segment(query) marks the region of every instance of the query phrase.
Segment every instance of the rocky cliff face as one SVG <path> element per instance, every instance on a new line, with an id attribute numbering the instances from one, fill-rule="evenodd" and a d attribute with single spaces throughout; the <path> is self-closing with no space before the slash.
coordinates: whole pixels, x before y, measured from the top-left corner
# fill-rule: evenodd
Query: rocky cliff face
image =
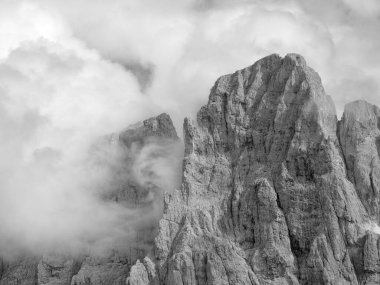
<path id="1" fill-rule="evenodd" d="M 184 123 L 185 154 L 183 161 L 182 186 L 164 195 L 164 207 L 154 244 L 154 253 L 144 258 L 145 251 L 120 258 L 114 257 L 100 261 L 88 257 L 77 260 L 51 258 L 18 260 L 15 265 L 1 264 L 2 284 L 73 284 L 185 285 L 280 284 L 380 284 L 380 168 L 380 109 L 360 100 L 346 106 L 342 120 L 338 123 L 333 102 L 325 93 L 319 75 L 309 67 L 300 55 L 290 54 L 283 58 L 277 55 L 271 55 L 242 70 L 219 78 L 212 89 L 208 103 L 198 112 L 196 120 L 186 119 Z M 117 139 L 127 147 L 143 145 L 150 139 L 177 139 L 169 117 L 164 115 L 159 119 L 152 119 L 121 134 Z M 145 205 L 149 193 L 156 192 L 154 184 L 142 191 L 133 192 L 136 182 L 133 178 L 118 184 L 107 199 L 113 199 L 119 203 Z"/>
<path id="2" fill-rule="evenodd" d="M 195 121 L 186 119 L 184 125 L 185 152 L 182 188 L 165 196 L 165 209 L 156 241 L 156 279 L 149 279 L 150 271 L 139 262 L 131 272 L 130 284 L 368 284 L 380 284 L 380 240 L 374 225 L 379 222 L 379 140 L 380 114 L 378 108 L 364 102 L 355 102 L 347 106 L 341 122 L 337 122 L 333 101 L 325 93 L 318 74 L 306 65 L 305 60 L 299 55 L 291 54 L 283 58 L 273 55 L 264 58 L 249 67 L 218 79 L 211 91 L 208 104 L 200 109 Z"/>

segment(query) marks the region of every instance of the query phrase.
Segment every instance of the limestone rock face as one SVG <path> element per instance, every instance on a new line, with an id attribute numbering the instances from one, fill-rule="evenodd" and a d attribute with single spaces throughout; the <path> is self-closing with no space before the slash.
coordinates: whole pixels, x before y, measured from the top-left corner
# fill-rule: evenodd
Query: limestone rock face
<path id="1" fill-rule="evenodd" d="M 79 285 L 86 285 L 88 284 L 101 285 L 105 284 L 110 285 L 124 285 L 129 269 L 128 264 L 120 262 L 115 262 L 111 260 L 99 260 L 92 257 L 88 257 L 83 263 L 78 273 L 71 278 L 71 283 L 66 283 L 64 284 Z"/>
<path id="2" fill-rule="evenodd" d="M 126 284 L 129 285 L 146 285 L 150 284 L 155 285 L 160 285 L 159 280 L 156 272 L 155 265 L 148 257 L 145 257 L 142 264 L 139 260 L 138 260 L 135 265 L 131 268 L 130 275 L 127 280 Z"/>
<path id="3" fill-rule="evenodd" d="M 339 127 L 339 136 L 345 158 L 347 169 L 347 174 L 349 179 L 354 185 L 362 202 L 369 214 L 375 218 L 377 222 L 380 222 L 380 143 L 380 109 L 364 101 L 357 101 L 346 105 L 343 117 Z"/>
<path id="4" fill-rule="evenodd" d="M 33 285 L 37 284 L 37 269 L 38 259 L 35 257 L 17 257 L 12 259 L 8 261 L 1 261 L 1 272 L 2 274 L 0 282 L 1 285 Z"/>
<path id="5" fill-rule="evenodd" d="M 365 225 L 369 231 L 364 240 L 364 247 L 362 251 L 362 255 L 357 255 L 356 259 L 361 261 L 358 267 L 358 274 L 362 280 L 363 284 L 380 284 L 380 272 L 379 268 L 380 262 L 379 248 L 380 244 L 379 238 L 380 230 L 378 226 L 380 222 L 380 118 L 380 110 L 379 108 L 364 101 L 357 101 L 346 105 L 342 120 L 339 125 L 339 136 L 344 157 L 347 169 L 347 177 L 355 186 L 357 192 L 371 220 L 371 223 Z"/>
<path id="6" fill-rule="evenodd" d="M 349 105 L 338 130 L 336 114 L 333 102 L 325 93 L 320 78 L 317 73 L 307 66 L 305 61 L 300 55 L 290 54 L 283 58 L 277 55 L 265 57 L 249 67 L 218 79 L 211 91 L 208 104 L 201 108 L 195 121 L 186 118 L 184 125 L 185 152 L 182 188 L 166 195 L 164 213 L 156 243 L 157 268 L 161 284 L 353 284 L 375 284 L 378 280 L 378 236 L 370 231 L 369 222 L 378 216 L 378 190 L 380 176 L 377 168 L 378 109 L 372 106 L 364 106 L 357 112 L 350 112 Z"/>
<path id="7" fill-rule="evenodd" d="M 55 255 L 49 254 L 51 255 L 44 255 L 37 266 L 37 270 L 38 284 L 61 285 L 70 284 L 72 278 L 79 270 L 81 265 L 81 261 L 70 257 L 55 254 Z"/>

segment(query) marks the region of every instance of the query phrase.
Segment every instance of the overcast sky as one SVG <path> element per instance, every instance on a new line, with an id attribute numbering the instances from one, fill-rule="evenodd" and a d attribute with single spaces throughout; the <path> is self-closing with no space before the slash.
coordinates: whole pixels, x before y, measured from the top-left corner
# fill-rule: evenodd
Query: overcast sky
<path id="1" fill-rule="evenodd" d="M 326 91 L 334 98 L 339 113 L 347 102 L 358 99 L 364 99 L 380 105 L 380 1 L 374 0 L 281 1 L 167 0 L 71 0 L 10 1 L 0 0 L 0 95 L 7 108 L 14 108 L 21 112 L 27 112 L 53 120 L 61 127 L 79 123 L 78 119 L 89 126 L 99 126 L 99 121 L 103 121 L 99 130 L 110 128 L 118 129 L 131 121 L 164 111 L 170 112 L 179 127 L 185 115 L 194 115 L 199 106 L 206 103 L 210 88 L 218 76 L 246 67 L 262 57 L 272 53 L 284 54 L 294 52 L 302 54 L 310 65 L 321 75 Z"/>
<path id="2" fill-rule="evenodd" d="M 346 102 L 363 99 L 380 106 L 380 1 L 376 0 L 255 0 L 75 0 L 0 0 L 0 139 L 1 223 L 20 227 L 13 233 L 18 234 L 25 224 L 33 224 L 36 232 L 43 233 L 54 220 L 42 220 L 38 228 L 25 213 L 36 212 L 42 217 L 48 217 L 57 206 L 52 202 L 61 199 L 72 185 L 55 186 L 56 196 L 45 183 L 46 170 L 33 175 L 29 170 L 43 161 L 44 165 L 54 165 L 56 172 L 48 174 L 51 182 L 75 180 L 73 172 L 84 149 L 98 136 L 121 130 L 131 123 L 166 111 L 172 116 L 180 135 L 184 116 L 194 116 L 199 107 L 207 102 L 210 88 L 218 77 L 250 65 L 262 57 L 274 53 L 284 56 L 288 53 L 301 53 L 312 68 L 320 74 L 326 90 L 334 99 L 340 115 Z M 40 204 L 47 196 L 53 205 L 41 210 Z M 87 214 L 82 211 L 80 202 L 76 209 L 87 222 Z M 60 206 L 65 213 L 72 201 L 68 200 Z M 25 202 L 17 213 L 17 205 L 21 199 Z M 70 221 L 79 219 L 75 215 Z M 62 231 L 74 229 L 65 227 Z"/>

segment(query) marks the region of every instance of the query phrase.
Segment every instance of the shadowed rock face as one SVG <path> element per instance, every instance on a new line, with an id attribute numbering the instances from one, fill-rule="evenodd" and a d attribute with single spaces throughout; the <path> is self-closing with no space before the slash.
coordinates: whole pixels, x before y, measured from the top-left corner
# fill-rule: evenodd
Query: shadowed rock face
<path id="1" fill-rule="evenodd" d="M 143 259 L 141 254 L 127 257 L 128 263 L 116 258 L 100 262 L 89 257 L 78 262 L 44 257 L 34 271 L 38 260 L 25 259 L 15 265 L 1 264 L 4 284 L 70 284 L 66 280 L 71 280 L 71 284 L 185 285 L 280 284 L 380 284 L 380 196 L 379 150 L 380 146 L 380 109 L 361 100 L 347 105 L 342 120 L 338 123 L 333 102 L 325 93 L 319 75 L 309 67 L 300 55 L 290 54 L 283 58 L 277 55 L 271 55 L 242 70 L 220 77 L 212 88 L 208 103 L 200 109 L 195 120 L 186 119 L 184 123 L 185 152 L 181 187 L 165 195 L 163 216 L 159 223 L 154 255 Z M 121 134 L 117 140 L 127 147 L 140 147 L 153 138 L 178 140 L 168 115 L 162 115 L 134 126 Z M 134 180 L 129 179 L 120 187 L 116 187 L 108 199 L 115 199 L 120 203 L 144 205 L 144 194 L 137 196 L 133 194 Z M 20 281 L 33 276 L 31 283 L 8 283 L 17 275 Z M 129 270 L 129 263 L 140 258 Z M 53 276 L 64 276 L 58 282 Z M 63 268 L 58 275 L 56 268 Z"/>

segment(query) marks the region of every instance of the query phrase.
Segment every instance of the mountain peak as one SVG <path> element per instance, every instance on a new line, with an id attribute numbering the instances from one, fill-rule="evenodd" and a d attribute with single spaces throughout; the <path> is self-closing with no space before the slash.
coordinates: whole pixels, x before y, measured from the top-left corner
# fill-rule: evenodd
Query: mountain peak
<path id="1" fill-rule="evenodd" d="M 120 134 L 120 139 L 125 145 L 129 146 L 133 142 L 143 141 L 152 138 L 158 138 L 160 137 L 174 139 L 178 139 L 177 133 L 174 126 L 169 114 L 163 113 L 155 117 L 152 117 L 147 119 L 142 122 L 139 122 L 128 127 L 125 131 Z"/>
<path id="2" fill-rule="evenodd" d="M 285 59 L 289 59 L 294 62 L 297 66 L 306 67 L 307 65 L 307 64 L 303 56 L 299 54 L 294 53 L 290 53 L 285 56 Z"/>
<path id="3" fill-rule="evenodd" d="M 377 185 L 380 180 L 379 161 L 376 148 L 378 135 L 375 120 L 369 125 L 370 131 L 358 123 L 353 131 L 343 121 L 337 133 L 337 121 L 335 108 L 330 96 L 326 95 L 319 75 L 307 65 L 303 57 L 297 54 L 289 54 L 282 58 L 276 54 L 272 54 L 243 69 L 219 78 L 211 90 L 208 103 L 198 111 L 196 122 L 186 118 L 184 126 L 185 152 L 182 189 L 175 191 L 165 199 L 165 210 L 156 242 L 159 273 L 164 284 L 194 283 L 190 280 L 197 280 L 198 284 L 358 284 L 358 280 L 380 280 L 380 275 L 374 273 L 376 265 L 371 261 L 378 250 L 377 242 L 380 238 L 367 231 L 371 219 L 377 220 L 380 192 Z M 372 134 L 366 145 L 371 150 L 366 152 L 362 144 L 364 131 Z M 359 162 L 349 157 L 357 155 L 360 149 Z M 358 134 L 358 140 L 350 140 L 354 132 Z M 365 172 L 355 169 L 359 165 Z"/>

